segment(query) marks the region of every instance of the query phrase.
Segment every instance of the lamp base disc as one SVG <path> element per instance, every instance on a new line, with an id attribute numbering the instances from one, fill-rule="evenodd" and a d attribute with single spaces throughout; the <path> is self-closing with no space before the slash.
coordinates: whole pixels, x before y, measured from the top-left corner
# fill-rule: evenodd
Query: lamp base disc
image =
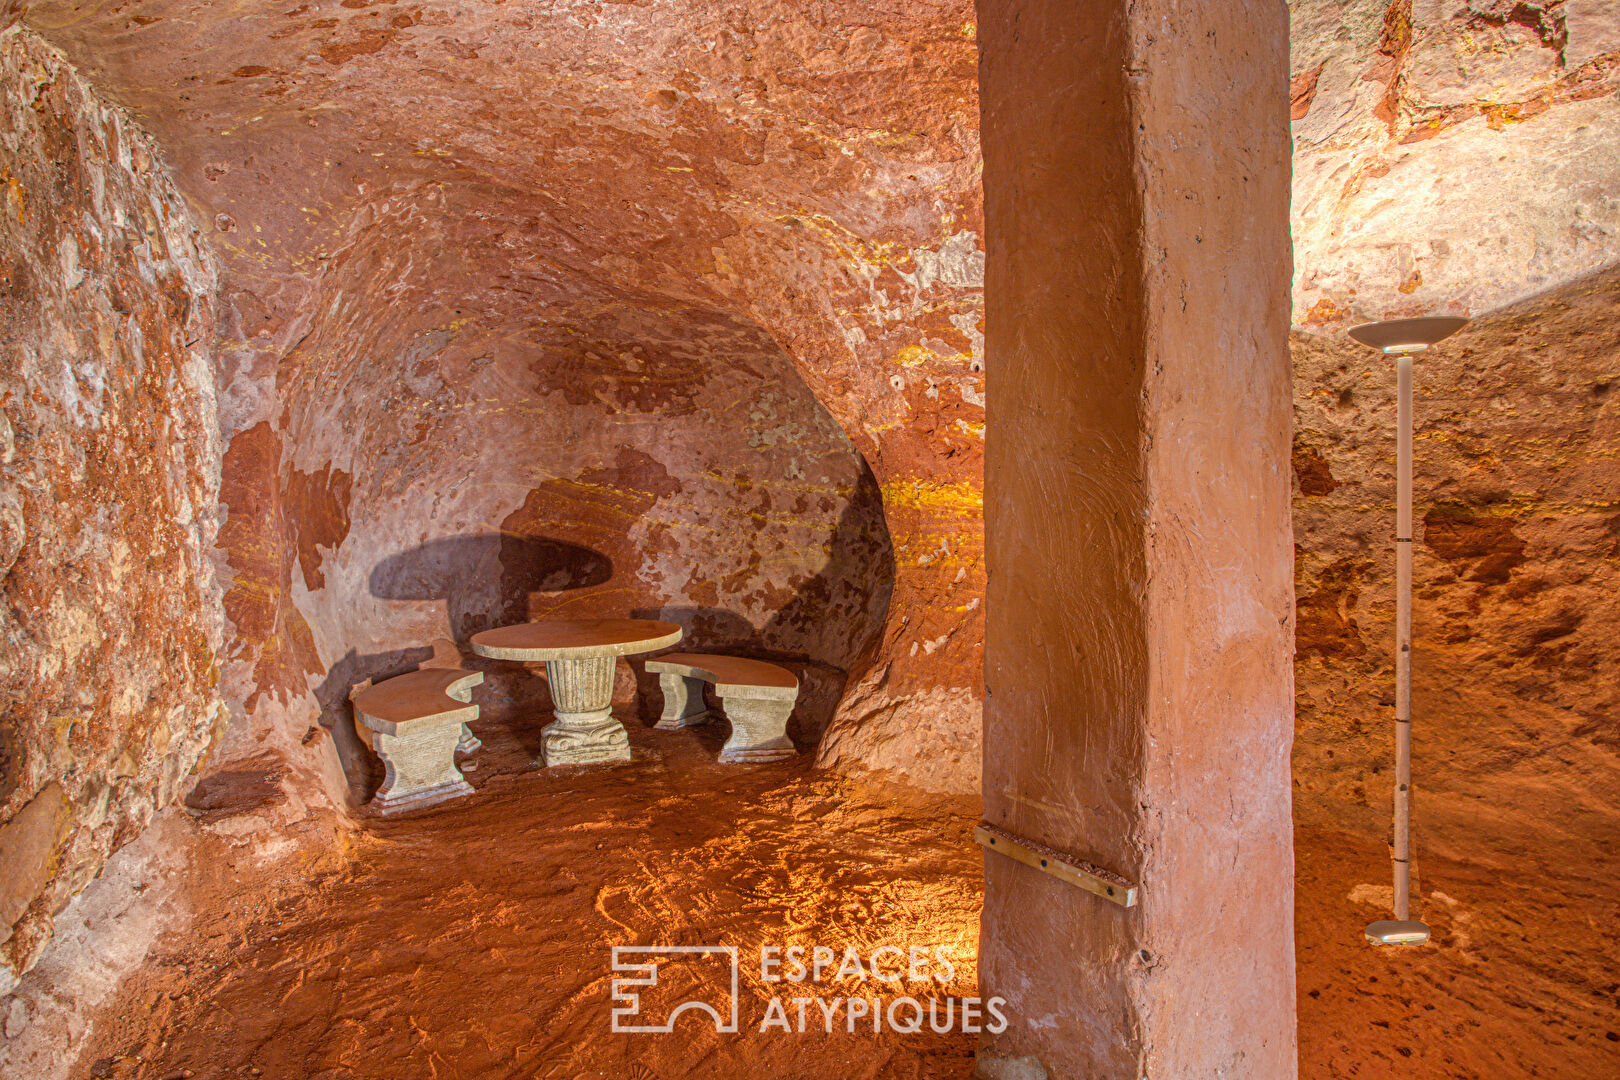
<path id="1" fill-rule="evenodd" d="M 1376 945 L 1419 945 L 1430 941 L 1430 931 L 1427 925 L 1418 920 L 1380 920 L 1369 924 L 1365 929 L 1364 933 L 1369 942 Z"/>

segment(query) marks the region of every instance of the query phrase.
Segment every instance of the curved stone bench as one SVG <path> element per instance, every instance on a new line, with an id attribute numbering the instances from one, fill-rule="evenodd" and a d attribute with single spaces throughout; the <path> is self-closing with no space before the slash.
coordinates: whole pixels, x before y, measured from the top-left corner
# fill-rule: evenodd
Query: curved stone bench
<path id="1" fill-rule="evenodd" d="M 716 655 L 673 653 L 646 662 L 647 671 L 658 674 L 665 702 L 657 729 L 674 730 L 707 722 L 713 716 L 704 703 L 702 683 L 713 684 L 733 732 L 721 751 L 720 761 L 729 763 L 771 761 L 794 756 L 797 752 L 784 730 L 798 696 L 798 680 L 790 671 L 777 665 L 758 660 Z"/>
<path id="2" fill-rule="evenodd" d="M 478 707 L 470 703 L 472 687 L 484 682 L 484 674 L 452 668 L 423 668 L 372 685 L 369 680 L 351 690 L 356 730 L 385 764 L 385 780 L 371 801 L 379 812 L 387 814 L 428 806 L 473 792 L 455 763 L 454 753 L 475 751 L 480 744 L 465 724 L 478 716 Z"/>

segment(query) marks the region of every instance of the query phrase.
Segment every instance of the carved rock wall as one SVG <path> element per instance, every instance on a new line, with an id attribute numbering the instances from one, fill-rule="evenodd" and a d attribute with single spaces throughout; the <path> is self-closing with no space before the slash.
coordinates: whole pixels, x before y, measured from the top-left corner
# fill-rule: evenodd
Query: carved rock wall
<path id="1" fill-rule="evenodd" d="M 319 318 L 277 371 L 283 403 L 278 472 L 288 606 L 282 616 L 297 656 L 281 664 L 266 650 L 248 695 L 301 697 L 313 677 L 322 722 L 351 761 L 345 694 L 360 678 L 381 677 L 423 658 L 433 637 L 452 636 L 462 648 L 478 630 L 533 618 L 637 615 L 672 619 L 687 628 L 686 646 L 781 658 L 800 671 L 806 692 L 797 713 L 799 737 L 813 741 L 829 721 L 849 673 L 872 661 L 893 587 L 894 559 L 877 484 L 864 461 L 767 333 L 735 312 L 568 274 L 522 243 L 523 222 L 490 212 L 467 217 L 436 187 L 387 199 L 357 215 L 350 242 L 334 253 L 320 290 Z M 539 686 L 513 664 L 493 664 L 488 693 L 525 699 Z M 266 426 L 239 435 L 239 441 L 270 437 Z M 413 235 L 416 248 L 402 253 L 394 237 Z"/>
<path id="2" fill-rule="evenodd" d="M 1415 472 L 1413 766 L 1414 902 L 1438 945 L 1415 963 L 1357 943 L 1358 924 L 1389 912 L 1388 840 L 1393 769 L 1394 364 L 1352 342 L 1326 335 L 1296 335 L 1297 726 L 1294 759 L 1296 838 L 1301 870 L 1301 1059 L 1414 1076 L 1601 1075 L 1614 1060 L 1615 972 L 1620 921 L 1620 731 L 1615 667 L 1620 630 L 1616 588 L 1620 565 L 1620 417 L 1613 388 L 1620 383 L 1620 266 L 1487 314 L 1415 363 Z M 1407 1015 L 1418 998 L 1439 1011 L 1419 1013 L 1400 1040 L 1345 1050 L 1344 1033 Z M 1451 1039 L 1459 1021 L 1478 1031 L 1474 1039 Z"/>
<path id="3" fill-rule="evenodd" d="M 1392 702 L 1394 365 L 1344 336 L 1343 328 L 1363 320 L 1436 313 L 1470 314 L 1473 325 L 1416 362 L 1416 500 L 1415 729 L 1420 840 L 1457 859 L 1531 847 L 1522 822 L 1548 820 L 1589 838 L 1615 826 L 1612 811 L 1592 812 L 1617 783 L 1613 690 L 1601 672 L 1614 661 L 1614 611 L 1607 579 L 1615 557 L 1608 521 L 1614 512 L 1612 401 L 1620 327 L 1615 265 L 1620 259 L 1620 8 L 1606 0 L 1516 4 L 1301 0 L 1293 5 L 1295 200 L 1296 513 L 1299 693 L 1295 815 L 1302 825 L 1379 833 L 1388 829 L 1389 707 Z M 1539 786 L 1550 768 L 1571 797 L 1559 800 Z"/>
<path id="4" fill-rule="evenodd" d="M 1615 389 L 1620 383 L 1620 269 L 1611 269 L 1484 317 L 1415 365 L 1415 508 L 1414 729 L 1420 848 L 1457 858 L 1570 859 L 1570 848 L 1538 850 L 1551 834 L 1569 843 L 1595 843 L 1618 827 L 1613 808 L 1620 797 L 1620 691 L 1610 674 L 1620 633 L 1620 481 L 1612 465 L 1620 445 Z M 1387 830 L 1393 689 L 1394 376 L 1391 362 L 1351 342 L 1296 334 L 1295 353 L 1301 387 L 1295 434 L 1299 725 L 1296 750 L 1297 816 L 1301 823 L 1375 833 Z"/>
<path id="5" fill-rule="evenodd" d="M 1341 327 L 1369 319 L 1425 314 L 1478 314 L 1607 266 L 1620 250 L 1620 201 L 1615 198 L 1615 148 L 1620 145 L 1620 3 L 1603 0 L 1294 0 L 1291 9 L 1295 173 L 1293 208 L 1296 267 L 1293 299 L 1296 323 L 1310 328 Z"/>
<path id="6" fill-rule="evenodd" d="M 428 637 L 522 614 L 639 610 L 685 620 L 699 642 L 797 658 L 820 679 L 808 728 L 824 763 L 898 769 L 924 785 L 971 791 L 977 784 L 982 618 L 982 272 L 973 10 L 957 0 L 907 3 L 875 14 L 832 3 L 739 5 L 720 13 L 682 5 L 366 3 L 201 17 L 175 0 L 144 0 L 111 12 L 44 0 L 27 18 L 155 131 L 220 255 L 225 296 L 218 334 L 228 632 L 222 687 L 239 715 L 225 749 L 245 755 L 268 743 L 339 785 L 323 730 L 340 731 L 332 703 L 349 680 L 411 662 Z M 1437 310 L 1483 313 L 1538 287 L 1562 287 L 1617 257 L 1613 169 L 1616 68 L 1610 4 L 1595 0 L 1513 5 L 1304 0 L 1293 3 L 1296 321 L 1328 337 L 1299 341 L 1301 686 L 1312 695 L 1316 634 L 1357 649 L 1344 596 L 1375 596 L 1377 569 L 1355 571 L 1372 524 L 1314 517 L 1361 467 L 1338 458 L 1373 452 L 1378 416 L 1315 415 L 1337 367 L 1316 368 L 1352 320 Z M 1349 793 L 1325 755 L 1300 762 L 1306 816 L 1314 784 Z M 1301 753 L 1319 741 L 1321 716 L 1302 696 Z"/>
<path id="7" fill-rule="evenodd" d="M 718 8 L 675 1 L 481 5 L 407 2 L 199 13 L 180 0 L 144 0 L 113 12 L 45 0 L 27 18 L 159 134 L 185 191 L 213 221 L 228 296 L 220 349 L 229 563 L 235 575 L 226 683 L 249 739 L 273 738 L 295 757 L 319 710 L 317 695 L 347 655 L 400 647 L 351 621 L 348 641 L 331 614 L 353 594 L 377 611 L 361 563 L 396 555 L 446 527 L 486 532 L 520 510 L 533 531 L 571 520 L 586 527 L 571 541 L 612 559 L 618 585 L 594 586 L 602 606 L 725 610 L 724 623 L 752 625 L 761 645 L 839 668 L 868 646 L 844 631 L 837 593 L 820 600 L 822 548 L 853 557 L 815 487 L 860 484 L 854 466 L 813 473 L 806 462 L 839 442 L 823 423 L 829 415 L 869 467 L 893 550 L 893 584 L 872 663 L 848 662 L 851 687 L 827 726 L 822 761 L 903 771 L 925 786 L 970 790 L 977 784 L 982 626 L 982 303 L 973 14 L 966 0 L 918 0 L 874 11 L 828 0 L 788 5 L 762 0 Z M 420 449 L 391 451 L 379 440 L 399 418 L 355 419 L 346 445 L 319 410 L 354 407 L 368 378 L 429 413 Z M 530 456 L 480 465 L 509 488 L 450 496 L 425 477 L 477 443 L 482 453 Z M 330 266 L 356 243 L 403 280 Z M 776 543 L 808 549 L 729 578 Z M 360 371 L 347 398 L 322 381 L 350 364 Z M 808 442 L 749 445 L 789 422 Z M 536 426 L 524 440 L 495 442 L 532 408 Z M 805 471 L 809 508 L 797 511 L 791 469 Z M 497 424 L 487 441 L 452 418 Z M 764 613 L 785 602 L 795 630 Z M 658 409 L 670 444 L 653 449 Z M 697 429 L 711 415 L 712 445 L 700 446 Z M 368 219 L 395 223 L 365 239 Z"/>
<path id="8" fill-rule="evenodd" d="M 25 30 L 0 33 L 0 526 L 0 936 L 0 988 L 32 964 L 50 937 L 53 916 L 96 874 L 111 851 L 137 836 L 154 812 L 175 798 L 224 725 L 217 685 L 223 621 L 210 553 L 216 529 L 220 452 L 212 371 L 214 272 L 192 216 L 159 162 L 157 148 L 124 111 L 107 105 L 51 48 Z"/>
<path id="9" fill-rule="evenodd" d="M 1295 138 L 1295 520 L 1297 605 L 1295 799 L 1299 868 L 1301 1060 L 1367 1075 L 1583 1075 L 1612 1066 L 1620 861 L 1620 736 L 1615 679 L 1620 612 L 1616 604 L 1620 333 L 1620 6 L 1600 0 L 1549 3 L 1301 2 L 1292 4 Z M 1354 939 L 1359 923 L 1387 915 L 1393 757 L 1395 365 L 1342 333 L 1362 320 L 1434 313 L 1469 314 L 1473 324 L 1415 362 L 1414 903 L 1439 945 L 1424 957 L 1396 957 Z M 1398 1015 L 1412 1018 L 1402 1039 L 1351 1048 L 1343 1035 Z"/>

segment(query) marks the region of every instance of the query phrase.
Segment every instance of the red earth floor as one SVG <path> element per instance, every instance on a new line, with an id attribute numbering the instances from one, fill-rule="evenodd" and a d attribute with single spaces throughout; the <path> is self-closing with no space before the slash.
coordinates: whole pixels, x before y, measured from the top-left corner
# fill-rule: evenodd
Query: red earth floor
<path id="1" fill-rule="evenodd" d="M 758 1030 L 774 992 L 794 1028 L 801 987 L 766 986 L 757 968 L 760 945 L 854 947 L 865 957 L 881 944 L 942 950 L 955 967 L 950 982 L 901 984 L 922 999 L 973 995 L 982 862 L 971 836 L 976 807 L 900 789 L 857 784 L 811 772 L 805 762 L 724 768 L 713 762 L 723 731 L 663 733 L 632 726 L 636 759 L 627 765 L 534 771 L 534 748 L 505 730 L 484 728 L 473 796 L 399 819 L 370 818 L 340 853 L 301 852 L 308 876 L 288 881 L 285 860 L 260 870 L 248 850 L 217 847 L 190 892 L 198 916 L 187 935 L 165 942 L 122 990 L 77 1075 L 317 1078 L 672 1078 L 685 1076 L 903 1078 L 969 1076 L 975 1042 L 973 1034 L 872 1032 L 864 1016 L 850 1035 L 841 1010 L 829 1036 L 820 1006 L 809 1005 L 805 1033 Z M 686 1014 L 671 1034 L 615 1034 L 611 1029 L 611 947 L 637 944 L 738 946 L 740 959 L 740 1032 L 721 1035 L 707 1016 Z M 894 987 L 825 970 L 816 993 L 828 997 L 900 997 Z M 696 962 L 677 971 L 704 996 L 728 988 L 724 968 Z M 679 1003 L 648 990 L 648 1011 Z"/>
<path id="2" fill-rule="evenodd" d="M 195 914 L 186 932 L 165 938 L 105 1011 L 74 1076 L 154 1078 L 562 1078 L 968 1078 L 973 1068 L 974 1035 L 872 1031 L 836 1013 L 833 1033 L 811 1005 L 804 1033 L 758 1030 L 771 996 L 807 993 L 761 982 L 756 959 L 760 944 L 854 947 L 865 957 L 882 944 L 944 949 L 955 967 L 948 985 L 822 979 L 822 997 L 973 996 L 983 858 L 971 838 L 976 805 L 812 772 L 804 761 L 741 768 L 715 764 L 721 731 L 653 732 L 631 722 L 635 760 L 624 766 L 535 771 L 529 730 L 486 725 L 471 797 L 399 819 L 369 818 L 354 832 L 312 821 L 292 852 L 267 859 L 199 824 L 187 898 Z M 1616 971 L 1612 932 L 1620 898 L 1571 878 L 1551 904 L 1540 884 L 1464 866 L 1424 863 L 1420 881 L 1436 944 L 1415 950 L 1374 949 L 1360 940 L 1389 867 L 1382 851 L 1345 835 L 1303 832 L 1297 839 L 1301 1077 L 1422 1080 L 1620 1077 Z M 717 1034 L 707 1016 L 686 1014 L 671 1034 L 615 1034 L 611 1028 L 612 945 L 737 945 L 740 956 L 739 1034 Z M 658 992 L 725 989 L 723 964 L 662 967 L 664 986 L 644 1001 L 649 1013 L 673 1004 Z M 253 811 L 252 799 L 211 809 L 206 820 Z"/>

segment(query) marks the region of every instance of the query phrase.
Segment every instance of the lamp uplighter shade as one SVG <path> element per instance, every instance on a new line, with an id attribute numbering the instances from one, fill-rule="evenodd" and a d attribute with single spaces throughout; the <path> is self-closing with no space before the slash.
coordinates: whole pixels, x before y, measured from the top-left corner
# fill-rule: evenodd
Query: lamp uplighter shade
<path id="1" fill-rule="evenodd" d="M 1348 330 L 1349 335 L 1357 341 L 1391 354 L 1420 351 L 1454 334 L 1469 322 L 1468 318 L 1445 316 L 1426 317 L 1392 320 L 1362 324 Z"/>

